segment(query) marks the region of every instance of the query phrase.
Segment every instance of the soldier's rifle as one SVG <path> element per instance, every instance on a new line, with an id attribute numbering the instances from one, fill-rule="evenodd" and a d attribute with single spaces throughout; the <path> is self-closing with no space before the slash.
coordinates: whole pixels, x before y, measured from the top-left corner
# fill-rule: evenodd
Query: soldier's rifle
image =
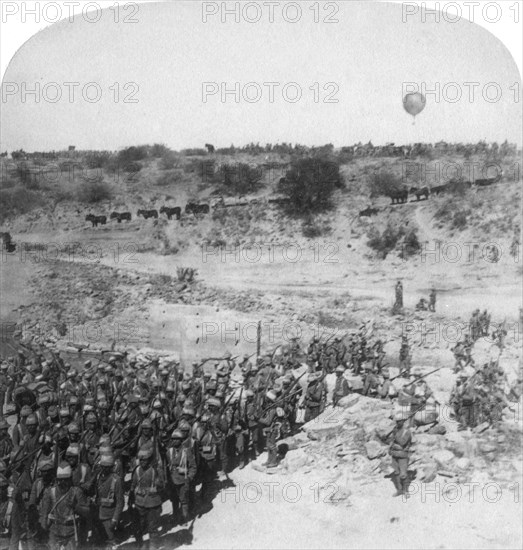
<path id="1" fill-rule="evenodd" d="M 403 387 L 408 387 L 413 384 L 420 380 L 424 379 L 426 377 L 444 368 L 447 368 L 444 366 L 436 369 L 416 378 L 412 381 L 404 385 Z M 392 381 L 394 380 L 402 377 L 401 374 L 398 375 L 390 379 Z"/>
<path id="2" fill-rule="evenodd" d="M 278 406 L 282 403 L 285 403 L 285 399 L 292 397 L 300 392 L 301 388 L 292 393 L 293 388 L 297 385 L 299 381 L 308 371 L 304 371 L 293 383 L 276 401 L 265 408 L 259 415 L 259 417 L 263 417 L 269 410 L 276 406 Z"/>
<path id="3" fill-rule="evenodd" d="M 20 453 L 24 450 L 24 444 L 19 448 L 14 458 L 10 463 L 7 469 L 7 473 L 9 474 L 20 464 L 24 462 L 29 458 L 31 458 L 37 454 L 38 452 L 42 450 L 45 445 L 45 443 L 28 453 L 22 455 L 24 456 L 19 457 Z M 8 477 L 10 476 L 5 476 Z"/>
<path id="4" fill-rule="evenodd" d="M 243 385 L 241 388 L 239 397 L 237 401 L 235 402 L 233 410 L 231 415 L 230 422 L 228 419 L 227 433 L 229 433 L 230 428 L 235 415 L 239 407 L 241 407 L 241 401 L 243 393 L 244 387 Z M 234 395 L 234 393 L 230 396 Z"/>

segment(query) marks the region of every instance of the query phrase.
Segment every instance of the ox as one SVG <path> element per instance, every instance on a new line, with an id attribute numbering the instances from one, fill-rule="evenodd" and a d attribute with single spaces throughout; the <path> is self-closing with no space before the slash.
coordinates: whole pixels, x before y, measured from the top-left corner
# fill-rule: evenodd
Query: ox
<path id="1" fill-rule="evenodd" d="M 174 215 L 178 221 L 179 219 L 180 221 L 181 213 L 181 208 L 179 207 L 172 207 L 162 206 L 160 209 L 160 214 L 161 214 L 165 213 L 167 216 L 170 221 Z"/>
<path id="2" fill-rule="evenodd" d="M 152 218 L 158 219 L 158 211 L 155 209 L 147 210 L 141 209 L 137 211 L 137 216 L 141 216 L 145 219 Z"/>
<path id="3" fill-rule="evenodd" d="M 185 213 L 189 214 L 191 213 L 195 214 L 195 215 L 200 213 L 205 214 L 209 213 L 210 209 L 209 205 L 207 204 L 200 204 L 192 202 L 188 202 L 190 203 L 187 203 L 185 209 Z"/>
<path id="4" fill-rule="evenodd" d="M 359 212 L 359 217 L 370 217 L 378 214 L 379 210 L 378 208 L 373 208 L 369 206 L 366 209 Z"/>
<path id="5" fill-rule="evenodd" d="M 420 188 L 413 187 L 410 189 L 410 193 L 415 195 L 418 202 L 419 201 L 423 199 L 426 200 L 429 198 L 430 191 L 428 187 L 424 187 Z"/>
<path id="6" fill-rule="evenodd" d="M 106 225 L 107 220 L 107 216 L 96 216 L 92 214 L 88 214 L 85 218 L 86 221 L 90 221 L 92 223 L 92 227 L 97 227 L 99 223 L 101 225 Z"/>

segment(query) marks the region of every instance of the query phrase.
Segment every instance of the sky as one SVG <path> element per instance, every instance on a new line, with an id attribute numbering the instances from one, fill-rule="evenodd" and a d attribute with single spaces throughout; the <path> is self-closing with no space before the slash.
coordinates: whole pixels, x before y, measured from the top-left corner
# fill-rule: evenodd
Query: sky
<path id="1" fill-rule="evenodd" d="M 301 17 L 289 1 L 275 3 L 272 23 L 265 2 L 252 2 L 247 12 L 242 4 L 238 23 L 232 13 L 223 20 L 222 2 L 180 2 L 139 4 L 134 14 L 128 9 L 100 11 L 96 23 L 79 16 L 49 26 L 26 42 L 11 60 L 2 82 L 0 150 L 46 151 L 74 145 L 79 149 L 115 149 L 146 143 L 163 143 L 175 149 L 204 146 L 206 142 L 222 148 L 231 144 L 291 142 L 312 145 L 332 143 L 337 147 L 371 140 L 375 145 L 384 143 L 505 141 L 522 143 L 521 78 L 516 64 L 504 44 L 483 28 L 464 19 L 453 23 L 428 17 L 424 22 L 420 14 L 406 16 L 401 4 L 345 2 L 317 3 L 300 1 Z M 407 91 L 426 92 L 426 108 L 414 119 L 403 110 L 402 99 Z M 240 94 L 221 94 L 236 87 Z"/>

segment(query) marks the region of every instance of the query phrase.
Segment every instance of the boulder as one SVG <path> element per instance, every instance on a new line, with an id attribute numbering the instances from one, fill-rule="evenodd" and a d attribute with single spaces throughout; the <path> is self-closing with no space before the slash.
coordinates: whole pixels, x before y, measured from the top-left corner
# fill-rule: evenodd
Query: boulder
<path id="1" fill-rule="evenodd" d="M 338 406 L 344 408 L 348 408 L 352 407 L 357 403 L 360 398 L 360 395 L 358 394 L 353 393 L 348 395 L 344 397 L 338 402 Z"/>
<path id="2" fill-rule="evenodd" d="M 395 426 L 395 422 L 390 419 L 384 418 L 379 421 L 375 427 L 376 434 L 379 438 L 383 440 L 388 435 L 389 435 Z"/>
<path id="3" fill-rule="evenodd" d="M 486 442 L 484 443 L 480 443 L 479 446 L 480 450 L 484 453 L 493 453 L 498 449 L 497 445 L 490 443 Z"/>
<path id="4" fill-rule="evenodd" d="M 280 464 L 281 467 L 289 473 L 295 472 L 299 469 L 307 465 L 312 458 L 303 450 L 299 449 L 297 450 L 288 452 L 285 458 Z"/>
<path id="5" fill-rule="evenodd" d="M 365 449 L 367 457 L 371 460 L 383 456 L 387 453 L 387 447 L 383 446 L 378 442 L 373 440 L 366 443 L 365 445 Z"/>
<path id="6" fill-rule="evenodd" d="M 433 435 L 444 435 L 447 433 L 447 429 L 444 425 L 440 424 L 437 424 L 429 429 L 427 433 Z"/>
<path id="7" fill-rule="evenodd" d="M 469 459 L 464 457 L 457 459 L 456 461 L 456 465 L 459 469 L 464 470 L 468 469 L 470 467 L 471 463 Z"/>
<path id="8" fill-rule="evenodd" d="M 438 468 L 435 463 L 430 463 L 422 465 L 420 476 L 420 480 L 424 483 L 429 483 L 433 481 L 437 476 Z"/>
<path id="9" fill-rule="evenodd" d="M 417 445 L 431 447 L 435 445 L 438 441 L 440 439 L 429 433 L 416 433 L 414 439 L 414 441 Z"/>
<path id="10" fill-rule="evenodd" d="M 451 465 L 454 460 L 455 456 L 450 450 L 443 449 L 433 453 L 433 459 L 443 468 L 447 468 Z"/>

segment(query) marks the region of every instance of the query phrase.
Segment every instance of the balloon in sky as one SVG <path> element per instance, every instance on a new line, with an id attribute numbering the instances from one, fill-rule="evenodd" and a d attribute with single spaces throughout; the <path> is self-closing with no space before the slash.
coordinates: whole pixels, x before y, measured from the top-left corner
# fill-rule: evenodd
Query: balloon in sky
<path id="1" fill-rule="evenodd" d="M 426 101 L 425 97 L 419 92 L 405 94 L 403 101 L 403 105 L 405 110 L 414 117 L 418 114 L 423 111 Z"/>

